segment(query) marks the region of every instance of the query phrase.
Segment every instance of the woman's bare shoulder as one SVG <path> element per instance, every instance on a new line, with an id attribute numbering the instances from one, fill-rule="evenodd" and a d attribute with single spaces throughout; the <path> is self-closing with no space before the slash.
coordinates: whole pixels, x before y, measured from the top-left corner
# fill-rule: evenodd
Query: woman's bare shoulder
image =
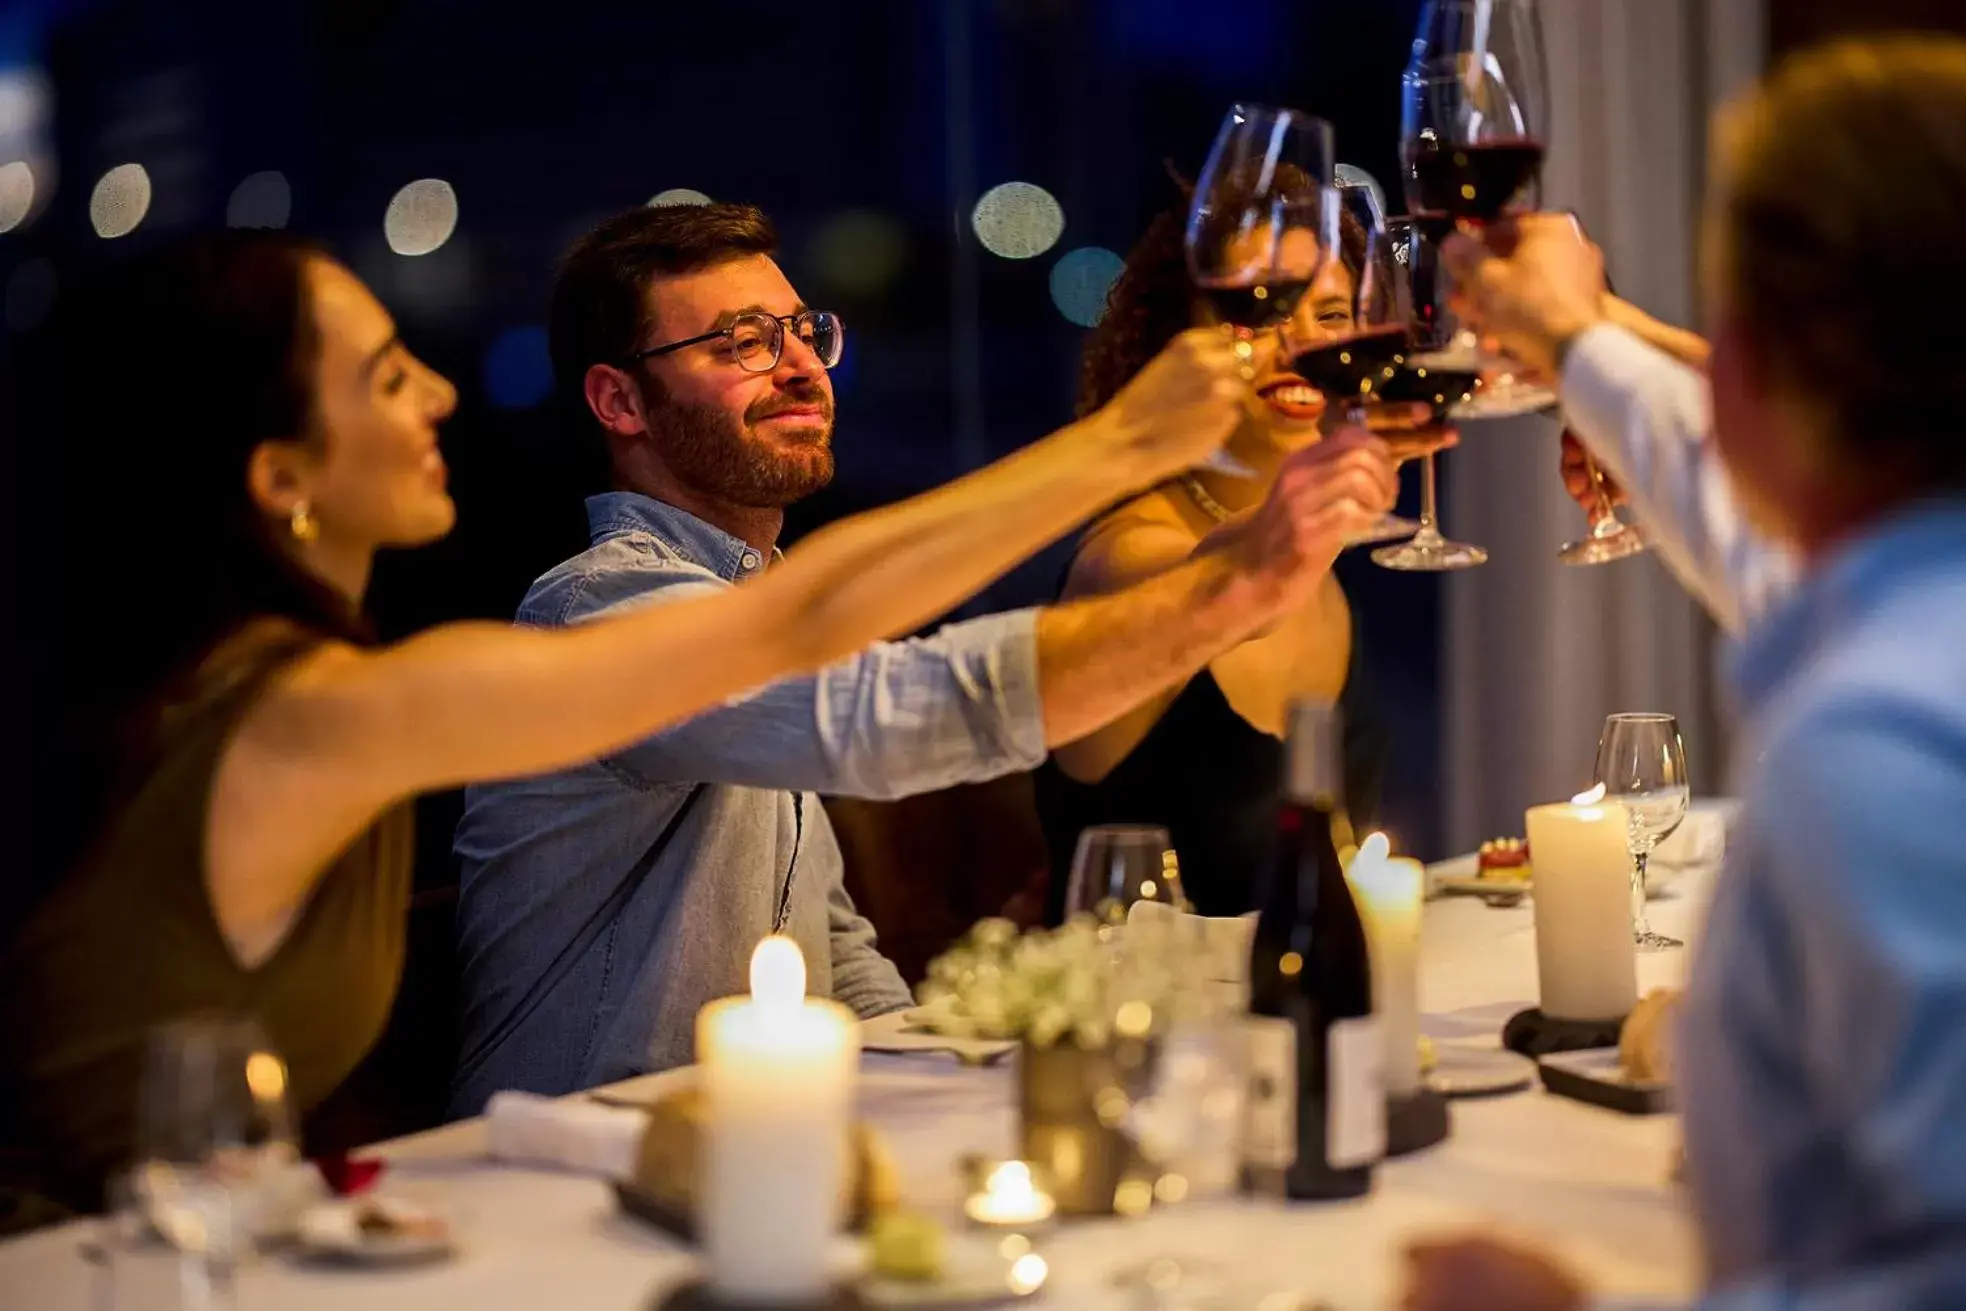
<path id="1" fill-rule="evenodd" d="M 1108 592 L 1166 571 L 1190 556 L 1202 537 L 1174 503 L 1168 490 L 1156 489 L 1122 504 L 1087 527 L 1075 554 L 1065 589 L 1067 597 Z"/>

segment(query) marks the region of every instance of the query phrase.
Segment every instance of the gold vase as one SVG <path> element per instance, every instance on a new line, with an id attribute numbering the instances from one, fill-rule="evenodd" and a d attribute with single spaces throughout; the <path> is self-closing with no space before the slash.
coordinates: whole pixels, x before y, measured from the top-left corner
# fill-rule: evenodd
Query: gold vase
<path id="1" fill-rule="evenodd" d="M 1044 1171 L 1061 1215 L 1106 1215 L 1137 1209 L 1124 1205 L 1124 1199 L 1141 1190 L 1122 1187 L 1140 1178 L 1137 1154 L 1120 1126 L 1125 1107 L 1121 1061 L 1151 1059 L 1152 1052 L 1140 1044 L 1121 1056 L 1111 1046 L 1085 1050 L 1068 1039 L 1044 1048 L 1025 1042 L 1019 1053 L 1019 1109 L 1022 1158 Z"/>

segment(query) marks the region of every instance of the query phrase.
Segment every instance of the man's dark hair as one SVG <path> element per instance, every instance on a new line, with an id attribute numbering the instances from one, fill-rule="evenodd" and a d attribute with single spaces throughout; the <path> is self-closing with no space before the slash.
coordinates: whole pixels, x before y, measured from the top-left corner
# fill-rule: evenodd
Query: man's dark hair
<path id="1" fill-rule="evenodd" d="M 645 206 L 605 220 L 577 242 L 567 254 L 556 279 L 550 308 L 549 345 L 557 386 L 563 399 L 584 416 L 583 381 L 588 368 L 597 363 L 624 364 L 641 345 L 648 326 L 647 287 L 655 277 L 691 272 L 744 256 L 773 254 L 777 237 L 767 217 L 755 206 L 736 204 Z"/>

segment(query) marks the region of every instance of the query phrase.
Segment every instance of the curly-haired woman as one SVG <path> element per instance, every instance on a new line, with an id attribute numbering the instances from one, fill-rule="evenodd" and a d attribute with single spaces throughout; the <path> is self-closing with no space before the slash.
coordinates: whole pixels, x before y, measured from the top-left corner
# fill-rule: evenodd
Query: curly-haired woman
<path id="1" fill-rule="evenodd" d="M 1066 870 L 1081 829 L 1099 823 L 1150 823 L 1167 827 L 1179 858 L 1185 891 L 1203 914 L 1230 915 L 1253 909 L 1272 831 L 1286 706 L 1303 696 L 1334 701 L 1344 710 L 1345 803 L 1355 824 L 1367 823 L 1376 808 L 1390 741 L 1374 703 L 1350 605 L 1335 575 L 1328 574 L 1303 609 L 1212 662 L 1206 670 L 1103 729 L 1054 753 L 1037 778 L 1038 803 L 1052 857 L 1052 917 L 1063 914 Z M 1215 529 L 1259 503 L 1289 454 L 1324 439 L 1336 420 L 1323 395 L 1289 370 L 1295 351 L 1353 330 L 1355 278 L 1365 256 L 1364 232 L 1348 225 L 1339 259 L 1330 260 L 1283 326 L 1257 335 L 1245 417 L 1225 448 L 1259 475 L 1243 479 L 1203 471 L 1178 477 L 1118 506 L 1086 530 L 1063 589 L 1067 597 L 1103 594 L 1175 566 L 1200 549 Z M 1095 409 L 1126 383 L 1168 339 L 1210 318 L 1189 279 L 1183 251 L 1184 204 L 1158 214 L 1132 252 L 1083 355 L 1079 409 Z M 1391 415 L 1378 418 L 1397 430 L 1380 432 L 1403 458 L 1446 444 L 1452 436 L 1432 427 L 1402 428 Z"/>

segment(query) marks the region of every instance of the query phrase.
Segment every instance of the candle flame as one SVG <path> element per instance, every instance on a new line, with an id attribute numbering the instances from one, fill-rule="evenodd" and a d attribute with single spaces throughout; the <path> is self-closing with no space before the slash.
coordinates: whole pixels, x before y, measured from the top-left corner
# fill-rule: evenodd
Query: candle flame
<path id="1" fill-rule="evenodd" d="M 1600 782 L 1588 791 L 1575 795 L 1571 800 L 1572 804 L 1582 806 L 1593 806 L 1602 802 L 1605 798 L 1607 791 L 1606 786 Z"/>
<path id="2" fill-rule="evenodd" d="M 771 935 L 762 939 L 754 950 L 750 965 L 750 986 L 754 1001 L 774 1009 L 796 1007 L 805 995 L 807 975 L 803 957 L 795 941 L 783 935 Z"/>
<path id="3" fill-rule="evenodd" d="M 994 1169 L 988 1181 L 988 1187 L 991 1192 L 1013 1192 L 1020 1195 L 1032 1193 L 1032 1177 L 1029 1165 L 1021 1160 L 1005 1161 Z"/>
<path id="4" fill-rule="evenodd" d="M 1359 848 L 1355 861 L 1382 861 L 1389 857 L 1391 849 L 1391 839 L 1382 831 L 1376 831 L 1367 836 Z"/>

